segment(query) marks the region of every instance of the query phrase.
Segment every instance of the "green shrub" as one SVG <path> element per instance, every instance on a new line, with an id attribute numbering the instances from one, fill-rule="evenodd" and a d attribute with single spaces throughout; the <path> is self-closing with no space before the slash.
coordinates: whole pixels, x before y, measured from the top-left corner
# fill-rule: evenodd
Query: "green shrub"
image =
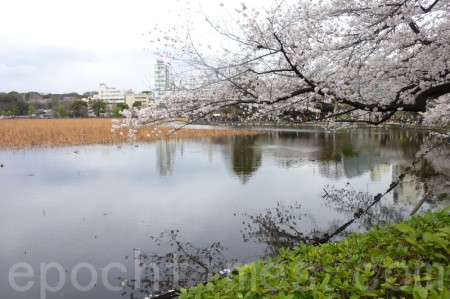
<path id="1" fill-rule="evenodd" d="M 450 269 L 449 265 L 450 253 L 450 206 L 438 212 L 427 211 L 424 216 L 416 216 L 407 221 L 383 228 L 379 227 L 368 233 L 351 235 L 344 241 L 313 246 L 300 245 L 298 248 L 281 250 L 279 256 L 264 261 L 259 261 L 237 268 L 238 274 L 223 278 L 217 276 L 207 284 L 198 285 L 182 291 L 180 298 L 184 299 L 191 298 L 323 298 L 450 298 Z"/>

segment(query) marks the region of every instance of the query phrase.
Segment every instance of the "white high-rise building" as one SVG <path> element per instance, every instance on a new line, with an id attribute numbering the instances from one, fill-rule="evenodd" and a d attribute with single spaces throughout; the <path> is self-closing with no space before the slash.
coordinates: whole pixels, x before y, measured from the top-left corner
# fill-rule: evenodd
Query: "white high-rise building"
<path id="1" fill-rule="evenodd" d="M 174 85 L 172 71 L 170 62 L 162 60 L 158 60 L 154 67 L 154 96 L 156 103 L 160 103 L 169 92 L 174 91 Z"/>

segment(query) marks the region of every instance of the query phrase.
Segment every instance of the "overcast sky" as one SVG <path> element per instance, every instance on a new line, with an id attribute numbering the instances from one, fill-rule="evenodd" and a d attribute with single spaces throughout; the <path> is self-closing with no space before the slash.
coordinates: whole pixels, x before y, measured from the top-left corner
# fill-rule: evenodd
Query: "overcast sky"
<path id="1" fill-rule="evenodd" d="M 148 0 L 0 0 L 1 19 L 0 24 L 0 92 L 16 91 L 21 92 L 35 91 L 43 93 L 59 93 L 95 91 L 102 82 L 109 86 L 124 89 L 132 89 L 137 92 L 150 89 L 153 84 L 153 66 L 156 59 L 150 51 L 147 33 L 153 28 L 155 23 L 166 25 L 179 22 L 179 15 L 185 13 L 186 0 L 164 0 L 160 1 Z M 190 0 L 191 17 L 204 21 L 204 12 L 210 13 L 219 8 L 220 0 Z M 237 7 L 242 0 L 223 0 L 226 7 Z M 247 0 L 246 3 L 260 3 L 262 0 Z M 272 0 L 263 0 L 267 3 Z"/>

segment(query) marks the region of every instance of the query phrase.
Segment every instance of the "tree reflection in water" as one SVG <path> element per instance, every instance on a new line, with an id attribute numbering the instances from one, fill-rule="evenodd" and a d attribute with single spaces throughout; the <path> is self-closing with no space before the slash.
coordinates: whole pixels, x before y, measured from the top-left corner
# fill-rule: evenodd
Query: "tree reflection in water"
<path id="1" fill-rule="evenodd" d="M 255 146 L 255 142 L 259 136 L 239 136 L 233 138 L 231 158 L 232 170 L 236 177 L 244 184 L 246 184 L 252 176 L 261 165 L 262 158 L 262 154 L 260 148 Z"/>
<path id="2" fill-rule="evenodd" d="M 303 218 L 308 218 L 313 223 L 316 221 L 308 214 L 300 212 L 301 206 L 298 202 L 287 206 L 282 202 L 277 202 L 276 207 L 267 209 L 261 214 L 254 215 L 242 214 L 248 220 L 243 222 L 243 227 L 241 231 L 244 242 L 253 241 L 267 245 L 266 250 L 266 255 L 274 255 L 278 254 L 278 250 L 283 247 L 292 247 L 297 246 L 299 242 L 310 243 L 318 237 L 319 231 L 315 230 L 308 232 L 303 232 L 300 225 Z"/>
<path id="3" fill-rule="evenodd" d="M 301 205 L 297 203 L 286 206 L 283 202 L 278 202 L 276 208 L 266 209 L 262 214 L 252 215 L 243 214 L 248 220 L 243 222 L 243 228 L 241 232 L 245 242 L 254 241 L 267 245 L 265 252 L 267 256 L 277 255 L 280 248 L 291 248 L 299 245 L 299 243 L 312 244 L 317 244 L 340 228 L 341 223 L 336 220 L 332 220 L 328 223 L 328 227 L 320 229 L 316 224 L 315 219 L 309 214 L 301 212 Z M 357 224 L 337 235 L 334 239 L 335 241 L 352 232 L 359 231 L 365 231 L 371 228 L 375 224 L 384 224 L 390 222 L 394 222 L 403 220 L 406 213 L 403 208 L 394 209 L 383 204 L 377 205 L 360 218 L 358 214 L 373 201 L 373 197 L 366 193 L 345 189 L 335 189 L 328 191 L 329 204 L 338 211 L 342 213 L 347 213 L 352 217 L 359 218 Z M 306 220 L 308 221 L 308 225 L 302 225 Z"/>
<path id="4" fill-rule="evenodd" d="M 445 181 L 448 176 L 449 163 L 443 163 L 438 167 L 431 166 L 430 159 L 436 151 L 440 152 L 436 159 L 432 159 L 440 162 L 449 161 L 446 154 L 442 159 L 442 151 L 448 152 L 448 146 L 440 144 L 428 144 L 423 147 L 417 158 L 410 166 L 401 168 L 401 171 L 393 171 L 392 182 L 385 194 L 372 195 L 367 192 L 358 192 L 349 183 L 343 188 L 338 189 L 332 186 L 325 186 L 325 204 L 341 214 L 352 219 L 339 227 L 336 222 L 330 222 L 328 229 L 304 229 L 300 223 L 303 217 L 309 217 L 311 222 L 315 222 L 312 216 L 300 211 L 301 206 L 297 203 L 286 207 L 282 202 L 278 202 L 275 208 L 265 210 L 262 214 L 254 215 L 242 214 L 249 220 L 243 222 L 244 226 L 241 232 L 245 241 L 253 240 L 267 245 L 266 253 L 270 255 L 276 254 L 281 247 L 294 247 L 300 242 L 311 244 L 315 244 L 328 241 L 331 236 L 338 239 L 352 232 L 358 232 L 370 230 L 375 224 L 382 225 L 392 222 L 400 222 L 407 217 L 413 206 L 397 204 L 393 205 L 381 200 L 384 195 L 394 191 L 394 203 L 408 182 L 405 178 L 414 177 L 422 181 L 427 188 L 435 191 L 435 196 L 429 196 L 430 193 L 423 194 L 414 189 L 416 195 L 426 196 L 425 200 L 432 202 L 441 199 L 447 199 L 447 193 L 435 184 L 444 181 L 444 186 L 450 187 L 449 182 Z M 422 199 L 418 197 L 413 201 L 417 203 Z M 424 158 L 428 155 L 428 160 Z"/>
<path id="5" fill-rule="evenodd" d="M 211 244 L 201 247 L 189 242 L 182 241 L 179 230 L 171 230 L 161 233 L 158 237 L 150 236 L 157 248 L 171 248 L 172 250 L 159 253 L 154 252 L 150 253 L 140 251 L 139 249 L 135 249 L 133 254 L 126 257 L 127 260 L 131 258 L 135 260 L 135 271 L 141 275 L 136 275 L 137 279 L 125 279 L 118 277 L 121 281 L 121 285 L 124 289 L 122 296 L 128 295 L 132 298 L 139 298 L 143 295 L 150 296 L 155 296 L 170 293 L 174 293 L 173 290 L 188 287 L 208 280 L 225 269 L 234 268 L 236 261 L 224 257 L 223 253 L 225 249 L 220 242 L 215 242 Z"/>
<path id="6" fill-rule="evenodd" d="M 326 186 L 325 189 L 327 193 L 325 197 L 326 201 L 326 205 L 338 212 L 349 217 L 356 216 L 374 201 L 374 196 L 366 192 L 356 191 L 348 182 L 345 188 L 337 189 L 332 186 Z M 341 236 L 346 235 L 352 232 L 361 231 L 367 231 L 373 228 L 374 224 L 383 225 L 392 222 L 399 222 L 405 219 L 407 215 L 406 207 L 402 206 L 393 206 L 380 201 L 370 209 L 363 215 L 361 215 L 355 225 L 345 231 Z"/>
<path id="7" fill-rule="evenodd" d="M 376 195 L 358 191 L 349 183 L 343 189 L 332 186 L 325 186 L 324 204 L 347 218 L 355 220 L 352 225 L 333 238 L 339 239 L 351 232 L 369 230 L 376 224 L 383 225 L 390 222 L 399 222 L 407 217 L 417 199 L 407 202 L 401 200 L 409 190 L 424 197 L 432 189 L 434 194 L 427 199 L 430 203 L 448 199 L 450 184 L 450 146 L 443 145 L 421 158 L 411 166 L 410 161 L 430 148 L 430 144 L 419 145 L 423 138 L 421 134 L 412 135 L 406 142 L 404 136 L 400 134 L 399 142 L 390 134 L 368 136 L 384 146 L 400 143 L 410 143 L 413 137 L 414 146 L 401 146 L 403 154 L 398 156 L 392 154 L 390 160 L 397 158 L 397 164 L 392 166 L 393 198 L 394 204 L 381 200 L 381 194 Z M 151 237 L 157 247 L 161 246 L 162 253 L 144 253 L 136 250 L 129 258 L 134 258 L 142 275 L 139 281 L 123 280 L 124 294 L 131 297 L 162 293 L 175 288 L 185 287 L 206 281 L 223 269 L 233 269 L 237 261 L 227 260 L 224 255 L 224 248 L 220 242 L 215 242 L 206 246 L 201 246 L 183 241 L 178 230 L 162 232 L 158 237 Z M 281 247 L 295 247 L 301 242 L 309 244 L 317 244 L 343 227 L 339 220 L 330 220 L 326 227 L 318 228 L 312 215 L 302 212 L 300 203 L 286 204 L 278 201 L 276 206 L 254 215 L 245 214 L 241 231 L 244 242 L 252 241 L 266 245 L 265 254 L 276 255 Z M 332 160 L 331 167 L 327 167 L 328 173 L 349 176 L 355 172 L 364 172 L 387 162 L 381 153 L 373 153 L 374 150 L 356 146 L 345 138 L 335 138 L 332 134 L 333 139 L 328 151 L 308 152 L 295 152 L 297 161 L 301 161 L 312 157 L 321 163 Z M 254 137 L 234 140 L 231 156 L 232 171 L 246 183 L 261 164 L 261 151 L 255 148 L 255 141 L 265 137 Z M 298 133 L 294 138 L 281 140 L 289 143 L 283 149 L 296 147 L 291 142 L 308 142 L 308 138 L 299 138 Z M 334 167 L 341 165 L 342 171 L 335 171 Z M 282 133 L 277 133 L 270 137 L 279 138 Z M 419 192 L 418 186 L 428 192 Z M 172 248 L 167 253 L 164 248 Z M 318 138 L 326 135 L 316 134 Z M 414 186 L 406 186 L 412 182 Z M 366 150 L 369 154 L 364 156 Z"/>

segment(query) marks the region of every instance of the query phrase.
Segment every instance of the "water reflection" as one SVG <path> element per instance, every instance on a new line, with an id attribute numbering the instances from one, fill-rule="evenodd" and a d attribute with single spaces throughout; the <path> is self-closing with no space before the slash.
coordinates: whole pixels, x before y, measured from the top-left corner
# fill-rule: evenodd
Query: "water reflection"
<path id="1" fill-rule="evenodd" d="M 368 172 L 372 173 L 373 180 L 380 180 L 380 172 L 386 172 L 390 164 L 394 162 L 400 165 L 405 165 L 414 158 L 427 138 L 427 131 L 367 129 L 361 129 L 346 133 L 336 132 L 331 133 L 316 129 L 317 130 L 275 131 L 262 135 L 242 137 L 217 137 L 202 141 L 213 147 L 218 145 L 222 146 L 222 155 L 235 176 L 239 178 L 244 185 L 252 177 L 261 165 L 264 156 L 274 157 L 278 166 L 285 168 L 297 167 L 314 162 L 319 168 L 319 174 L 327 178 L 335 179 L 354 178 Z M 172 173 L 174 167 L 177 148 L 178 146 L 182 152 L 183 142 L 171 140 L 165 140 L 157 143 L 157 163 L 161 176 L 166 176 Z"/>
<path id="2" fill-rule="evenodd" d="M 17 292 L 8 285 L 8 270 L 18 262 L 31 263 L 36 274 L 41 263 L 60 262 L 69 273 L 66 280 L 70 282 L 70 269 L 82 261 L 92 263 L 97 270 L 113 262 L 123 264 L 127 270 L 109 276 L 123 292 L 112 292 L 100 287 L 81 294 L 69 286 L 48 297 L 81 298 L 140 298 L 156 290 L 157 282 L 160 292 L 177 284 L 181 286 L 190 284 L 231 265 L 233 261 L 246 262 L 268 254 L 275 254 L 280 246 L 295 246 L 299 241 L 311 242 L 333 231 L 373 201 L 374 195 L 384 191 L 408 167 L 415 156 L 425 150 L 429 139 L 425 131 L 369 129 L 333 133 L 313 129 L 307 130 L 276 131 L 254 137 L 219 137 L 190 141 L 163 140 L 157 143 L 123 147 L 99 146 L 11 151 L 0 151 L 0 184 L 2 208 L 0 212 L 0 291 L 5 298 L 36 298 L 40 296 L 38 286 L 27 292 Z M 419 199 L 426 197 L 425 208 L 447 204 L 450 185 L 450 146 L 446 145 L 432 152 L 410 172 L 396 189 L 351 226 L 348 231 L 363 231 L 371 228 L 373 224 L 397 221 L 407 216 Z M 177 277 L 171 266 L 177 260 L 181 268 Z M 159 282 L 155 280 L 151 271 L 159 271 Z M 136 270 L 143 275 L 137 280 L 134 274 Z M 136 289 L 137 281 L 142 286 Z"/>
<path id="3" fill-rule="evenodd" d="M 170 175 L 173 171 L 174 164 L 177 146 L 177 143 L 175 140 L 162 140 L 156 144 L 156 148 L 157 162 L 157 166 L 160 176 L 165 176 Z M 181 145 L 178 145 L 182 147 L 182 142 Z"/>
<path id="4" fill-rule="evenodd" d="M 231 160 L 233 173 L 237 176 L 244 185 L 251 177 L 261 165 L 262 155 L 261 148 L 255 144 L 259 136 L 247 136 L 245 137 L 234 137 L 232 140 L 232 145 Z"/>
<path id="5" fill-rule="evenodd" d="M 339 212 L 347 216 L 347 218 L 357 217 L 358 221 L 339 236 L 342 237 L 352 232 L 360 232 L 370 230 L 375 224 L 382 225 L 392 222 L 398 222 L 404 219 L 407 216 L 408 206 L 394 206 L 388 201 L 380 201 L 370 209 L 365 214 L 360 217 L 357 215 L 374 201 L 375 194 L 371 194 L 368 192 L 358 191 L 348 182 L 345 187 L 339 189 L 332 186 L 326 186 L 327 193 L 324 197 L 326 201 L 326 205 Z M 334 227 L 326 233 L 331 233 L 338 227 Z"/>
<path id="6" fill-rule="evenodd" d="M 327 178 L 338 177 L 336 170 L 339 164 L 343 167 L 343 173 L 347 179 L 360 176 L 366 172 L 370 172 L 370 181 L 375 182 L 380 181 L 384 174 L 392 173 L 392 182 L 396 181 L 401 177 L 398 185 L 392 192 L 394 207 L 390 201 L 382 201 L 369 210 L 361 218 L 359 214 L 374 201 L 374 194 L 363 191 L 357 191 L 348 181 L 343 188 L 337 188 L 333 185 L 325 186 L 325 205 L 350 218 L 354 217 L 359 218 L 355 225 L 345 231 L 340 237 L 352 232 L 370 230 L 375 224 L 382 225 L 392 222 L 399 222 L 409 216 L 409 212 L 414 213 L 413 207 L 423 200 L 432 205 L 440 201 L 448 205 L 450 186 L 449 176 L 450 172 L 450 146 L 443 144 L 420 161 L 412 171 L 408 169 L 412 161 L 408 161 L 406 157 L 413 154 L 415 156 L 433 146 L 434 141 L 416 146 L 421 141 L 428 140 L 417 132 L 406 139 L 402 134 L 399 145 L 404 156 L 400 156 L 397 150 L 388 151 L 384 148 L 372 150 L 371 143 L 360 142 L 365 146 L 350 146 L 348 142 L 340 150 L 340 160 L 342 164 L 336 162 L 332 173 L 321 171 Z M 313 243 L 337 230 L 339 226 L 338 222 L 334 220 L 329 222 L 329 228 L 302 227 L 302 218 L 309 217 L 310 223 L 315 224 L 315 217 L 302 211 L 300 203 L 286 207 L 280 201 L 275 208 L 267 209 L 262 214 L 250 215 L 244 214 L 248 219 L 242 231 L 244 241 L 256 241 L 267 245 L 266 252 L 273 255 L 282 247 L 292 247 L 299 242 L 308 243 Z M 389 138 L 380 134 L 381 138 L 369 138 L 378 144 L 386 145 Z M 403 144 L 408 142 L 412 142 L 413 151 Z M 330 156 L 334 158 L 339 151 L 334 151 Z M 389 164 L 395 160 L 398 164 Z M 357 138 L 362 142 L 365 138 Z M 337 144 L 334 138 L 332 144 Z"/>
<path id="7" fill-rule="evenodd" d="M 140 273 L 139 279 L 124 279 L 119 277 L 123 289 L 122 296 L 128 296 L 131 298 L 139 298 L 139 295 L 154 296 L 161 296 L 167 294 L 172 294 L 176 291 L 199 283 L 208 281 L 215 275 L 221 273 L 225 269 L 233 269 L 237 264 L 237 260 L 233 259 L 226 259 L 223 253 L 226 250 L 219 240 L 210 244 L 201 246 L 183 240 L 179 230 L 163 231 L 159 236 L 151 236 L 155 250 L 152 252 L 147 252 L 135 248 L 133 253 L 126 256 L 126 259 L 134 259 L 137 271 Z M 162 248 L 162 251 L 156 252 Z M 168 295 L 167 298 L 173 298 Z M 170 246 L 170 250 L 166 249 Z"/>
<path id="8" fill-rule="evenodd" d="M 424 132 L 393 131 L 370 134 L 370 129 L 368 134 L 343 134 L 288 132 L 273 132 L 267 135 L 248 138 L 239 138 L 232 141 L 233 148 L 231 161 L 233 171 L 245 184 L 260 166 L 264 155 L 276 157 L 278 166 L 284 168 L 298 167 L 312 161 L 317 164 L 321 175 L 329 179 L 356 178 L 366 173 L 370 173 L 370 182 L 380 182 L 383 176 L 391 173 L 393 182 L 405 172 L 406 167 L 417 154 L 427 146 L 427 138 Z M 393 192 L 393 202 L 398 205 L 393 207 L 391 201 L 383 201 L 376 205 L 361 217 L 355 216 L 374 201 L 374 194 L 356 190 L 349 182 L 342 188 L 336 188 L 332 185 L 325 186 L 325 205 L 337 212 L 350 218 L 357 217 L 358 221 L 353 226 L 342 233 L 338 239 L 352 232 L 370 230 L 373 226 L 402 221 L 411 209 L 411 205 L 416 205 L 425 195 L 426 189 L 435 188 L 434 183 L 447 178 L 445 186 L 450 186 L 448 178 L 449 162 L 448 147 L 442 145 L 436 158 L 436 154 L 431 155 L 435 161 L 442 161 L 442 154 L 445 162 L 438 173 L 429 158 L 421 160 L 417 170 L 407 173 Z M 325 228 L 317 225 L 315 216 L 304 212 L 300 203 L 286 205 L 282 202 L 277 202 L 275 207 L 269 208 L 258 214 L 243 213 L 244 220 L 242 224 L 241 233 L 244 242 L 257 242 L 265 245 L 265 255 L 275 255 L 280 248 L 297 246 L 299 242 L 313 243 L 337 230 L 341 224 L 337 219 L 332 219 Z M 444 199 L 447 193 L 440 191 L 440 195 L 434 197 Z M 194 260 L 202 259 L 197 255 Z M 431 196 L 428 203 L 433 203 Z"/>
<path id="9" fill-rule="evenodd" d="M 429 195 L 430 200 L 443 201 L 450 200 L 450 144 L 446 143 L 441 145 L 436 149 L 427 154 L 427 155 L 423 160 L 412 172 L 410 180 L 411 182 L 409 188 L 419 190 L 424 193 Z M 426 144 L 422 144 L 419 152 L 422 152 L 426 150 Z"/>
<path id="10" fill-rule="evenodd" d="M 393 191 L 393 198 L 395 203 L 410 205 L 414 205 L 421 201 L 425 195 L 425 181 L 421 180 L 420 176 L 413 174 L 408 173 L 400 183 Z M 392 173 L 393 178 L 399 177 L 406 169 L 400 165 L 394 165 Z M 428 164 L 427 160 L 425 160 L 420 164 L 423 165 Z"/>
<path id="11" fill-rule="evenodd" d="M 333 133 L 317 131 L 313 133 L 309 132 L 274 132 L 267 136 L 260 137 L 267 138 L 266 144 L 277 144 L 273 154 L 282 158 L 280 166 L 292 167 L 292 157 L 299 163 L 310 160 L 317 161 L 320 166 L 320 172 L 324 177 L 337 179 L 357 177 L 366 172 L 373 171 L 376 166 L 390 162 L 394 160 L 398 162 L 407 161 L 413 159 L 427 136 L 426 132 L 418 131 L 413 133 L 403 130 L 386 130 L 367 129 L 346 133 Z"/>
<path id="12" fill-rule="evenodd" d="M 310 214 L 302 212 L 301 205 L 297 202 L 286 206 L 283 202 L 277 202 L 275 207 L 267 209 L 262 213 L 253 215 L 249 214 L 243 214 L 244 219 L 241 231 L 242 237 L 245 242 L 253 241 L 265 244 L 265 256 L 276 255 L 280 248 L 291 248 L 298 245 L 301 242 L 306 243 L 310 243 L 315 240 L 319 236 L 320 232 L 317 226 L 315 217 Z"/>

